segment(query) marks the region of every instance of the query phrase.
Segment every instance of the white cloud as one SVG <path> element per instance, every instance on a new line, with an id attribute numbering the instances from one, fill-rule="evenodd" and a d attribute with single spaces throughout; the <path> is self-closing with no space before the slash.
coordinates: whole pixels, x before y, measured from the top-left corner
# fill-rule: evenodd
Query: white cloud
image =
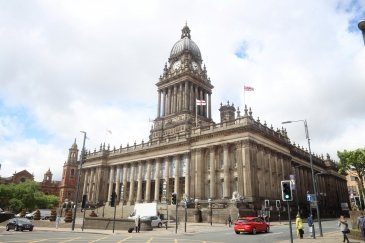
<path id="1" fill-rule="evenodd" d="M 0 46 L 1 50 L 0 63 L 0 143 L 1 176 L 9 176 L 16 170 L 27 169 L 35 174 L 37 180 L 41 180 L 49 166 L 56 179 L 60 179 L 63 162 L 67 159 L 68 150 L 76 137 L 80 148 L 82 141 L 81 129 L 88 132 L 87 148 L 92 150 L 105 141 L 117 146 L 148 139 L 150 124 L 147 120 L 155 118 L 157 111 L 157 99 L 156 84 L 173 45 L 180 37 L 180 31 L 187 20 L 192 37 L 200 49 L 213 85 L 213 118 L 218 122 L 218 109 L 221 102 L 231 101 L 243 111 L 243 83 L 251 84 L 256 90 L 246 94 L 246 102 L 261 121 L 280 128 L 283 120 L 308 119 L 313 153 L 328 153 L 335 158 L 337 150 L 363 147 L 364 115 L 362 107 L 365 102 L 364 93 L 365 87 L 363 65 L 365 54 L 362 37 L 359 31 L 349 31 L 349 26 L 360 13 L 365 13 L 365 3 L 358 1 L 306 1 L 302 2 L 284 1 L 187 1 L 181 2 L 153 1 L 1 1 L 0 6 Z M 291 139 L 306 147 L 303 124 L 286 125 Z M 241 59 L 234 54 L 244 42 L 247 58 Z M 107 128 L 113 131 L 111 135 L 106 135 Z"/>

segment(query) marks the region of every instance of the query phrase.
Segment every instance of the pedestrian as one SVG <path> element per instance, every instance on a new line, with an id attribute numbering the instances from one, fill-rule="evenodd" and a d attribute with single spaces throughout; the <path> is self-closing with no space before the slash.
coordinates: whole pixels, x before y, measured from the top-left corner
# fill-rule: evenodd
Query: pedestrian
<path id="1" fill-rule="evenodd" d="M 304 231 L 303 227 L 303 223 L 299 213 L 298 213 L 296 217 L 296 223 L 297 235 L 301 238 L 299 239 L 303 239 Z"/>
<path id="2" fill-rule="evenodd" d="M 58 229 L 59 224 L 61 220 L 61 218 L 58 214 L 55 221 L 56 225 L 56 229 Z"/>
<path id="3" fill-rule="evenodd" d="M 313 219 L 311 213 L 307 219 L 308 229 L 309 229 L 308 231 L 310 235 L 311 238 L 313 235 Z"/>
<path id="4" fill-rule="evenodd" d="M 229 215 L 227 220 L 228 222 L 229 227 L 231 227 L 232 222 L 231 215 Z"/>
<path id="5" fill-rule="evenodd" d="M 349 243 L 349 238 L 348 240 L 347 234 L 350 232 L 348 228 L 348 224 L 347 221 L 343 215 L 341 215 L 339 221 L 339 225 L 341 233 L 342 231 L 343 237 L 343 242 L 347 241 L 347 243 Z"/>
<path id="6" fill-rule="evenodd" d="M 138 214 L 135 219 L 135 227 L 136 233 L 139 233 L 140 229 L 140 217 Z"/>
<path id="7" fill-rule="evenodd" d="M 361 232 L 364 242 L 365 240 L 365 218 L 363 212 L 361 212 L 359 217 L 357 219 L 357 225 L 359 230 L 361 230 Z"/>

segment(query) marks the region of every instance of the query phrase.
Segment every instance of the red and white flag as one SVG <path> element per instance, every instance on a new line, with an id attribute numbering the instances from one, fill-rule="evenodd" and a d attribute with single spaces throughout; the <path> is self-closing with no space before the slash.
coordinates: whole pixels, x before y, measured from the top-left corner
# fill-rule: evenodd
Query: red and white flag
<path id="1" fill-rule="evenodd" d="M 244 89 L 244 91 L 254 91 L 254 88 L 250 86 L 246 86 L 245 84 Z"/>
<path id="2" fill-rule="evenodd" d="M 206 105 L 206 101 L 204 100 L 196 100 L 196 105 L 201 106 L 205 106 Z"/>

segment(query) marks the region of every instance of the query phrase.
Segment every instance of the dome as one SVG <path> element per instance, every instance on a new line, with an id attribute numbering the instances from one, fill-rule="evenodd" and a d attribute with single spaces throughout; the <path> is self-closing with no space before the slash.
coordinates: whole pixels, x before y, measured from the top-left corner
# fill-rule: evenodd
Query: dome
<path id="1" fill-rule="evenodd" d="M 201 59 L 201 54 L 199 48 L 195 42 L 191 40 L 190 31 L 189 27 L 186 24 L 185 26 L 182 30 L 182 32 L 181 39 L 175 43 L 170 53 L 170 58 L 178 57 L 180 55 L 185 52 L 189 52 L 192 54 L 193 58 L 200 61 Z"/>

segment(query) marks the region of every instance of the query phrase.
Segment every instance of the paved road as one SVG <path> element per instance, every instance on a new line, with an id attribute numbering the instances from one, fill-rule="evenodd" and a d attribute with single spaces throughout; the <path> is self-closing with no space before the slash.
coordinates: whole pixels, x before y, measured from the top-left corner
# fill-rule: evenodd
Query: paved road
<path id="1" fill-rule="evenodd" d="M 69 228 L 64 228 L 54 229 L 56 228 L 39 227 L 35 228 L 33 232 L 17 232 L 11 231 L 7 232 L 4 227 L 0 227 L 0 242 L 18 243 L 25 242 L 30 242 L 34 243 L 39 242 L 69 242 L 73 243 L 90 242 L 117 242 L 134 243 L 138 242 L 155 243 L 162 243 L 166 242 L 181 243 L 189 242 L 194 243 L 234 243 L 238 242 L 257 243 L 270 243 L 274 242 L 281 243 L 286 243 L 290 242 L 289 226 L 287 222 L 282 224 L 276 223 L 272 223 L 271 232 L 254 235 L 248 234 L 242 234 L 238 235 L 233 232 L 233 229 L 221 224 L 214 224 L 211 226 L 208 224 L 197 224 L 189 223 L 187 226 L 187 233 L 184 232 L 184 224 L 180 225 L 177 234 L 175 234 L 175 228 L 171 225 L 167 230 L 163 228 L 157 228 L 152 231 L 136 233 L 128 233 L 125 231 L 117 231 L 113 234 L 111 230 L 87 230 L 83 231 L 77 226 L 74 232 Z M 341 236 L 337 226 L 337 221 L 333 220 L 323 222 L 324 237 L 317 237 L 317 239 L 312 239 L 306 233 L 304 241 L 297 239 L 293 229 L 294 242 L 312 242 L 314 241 L 324 243 L 341 242 Z"/>

